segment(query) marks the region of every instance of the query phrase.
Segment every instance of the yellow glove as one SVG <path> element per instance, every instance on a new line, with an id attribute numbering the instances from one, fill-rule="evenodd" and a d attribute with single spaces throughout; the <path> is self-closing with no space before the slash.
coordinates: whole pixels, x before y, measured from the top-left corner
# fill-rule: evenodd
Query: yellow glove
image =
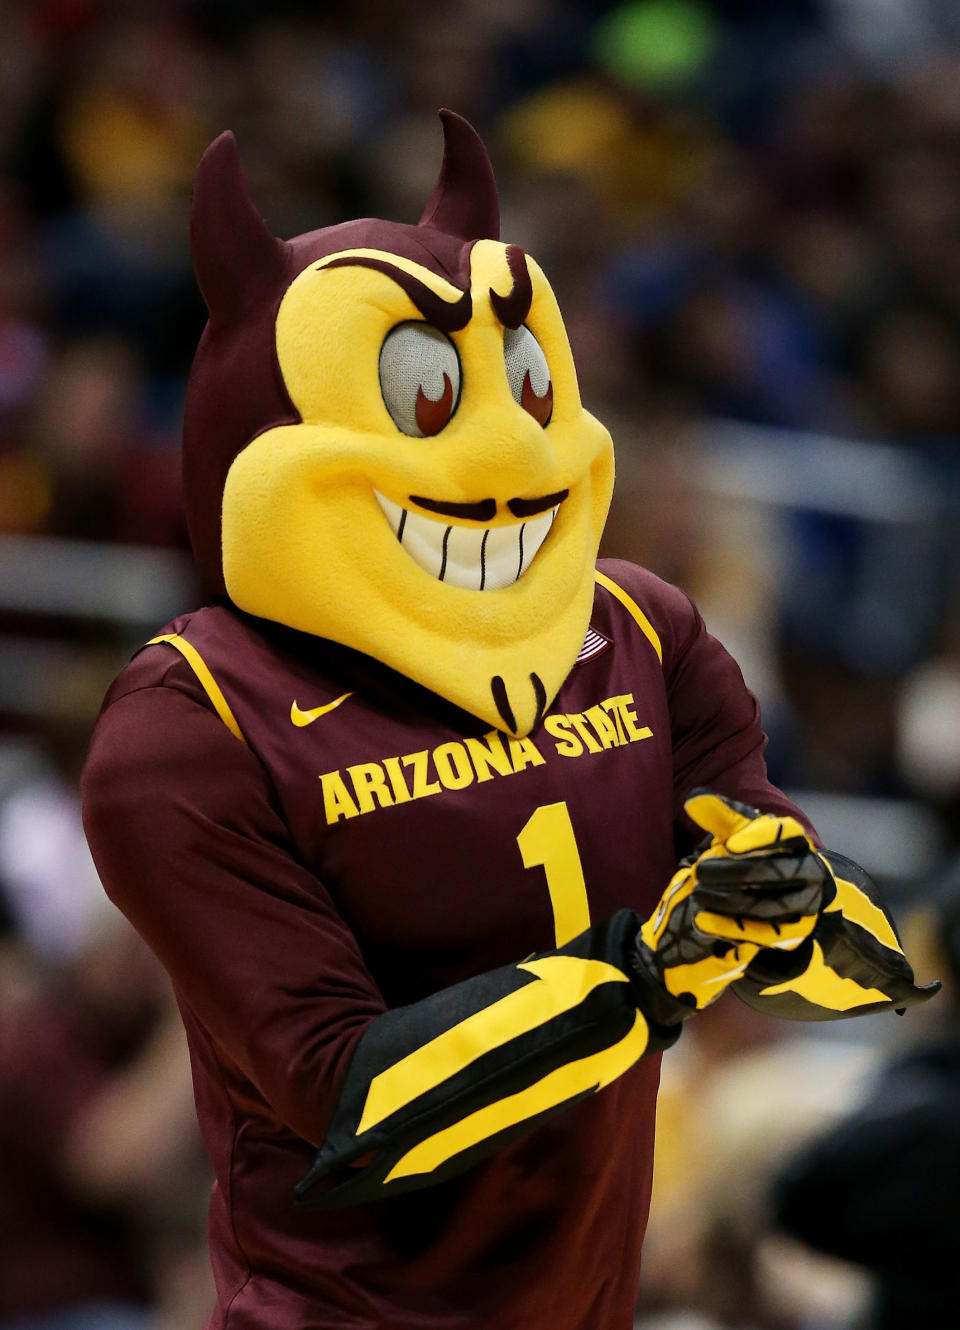
<path id="1" fill-rule="evenodd" d="M 713 837 L 710 846 L 676 872 L 652 916 L 642 925 L 637 959 L 649 976 L 652 972 L 671 996 L 692 1012 L 706 1007 L 743 974 L 761 949 L 795 950 L 814 930 L 821 908 L 833 898 L 835 889 L 829 869 L 799 822 L 793 817 L 768 814 L 706 790 L 696 790 L 684 803 L 689 817 Z"/>

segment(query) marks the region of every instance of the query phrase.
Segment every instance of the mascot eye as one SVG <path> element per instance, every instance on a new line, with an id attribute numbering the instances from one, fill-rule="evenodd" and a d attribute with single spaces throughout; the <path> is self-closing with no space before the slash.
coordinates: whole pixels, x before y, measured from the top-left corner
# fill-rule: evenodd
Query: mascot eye
<path id="1" fill-rule="evenodd" d="M 514 398 L 542 426 L 546 426 L 551 418 L 553 406 L 553 390 L 547 361 L 537 340 L 525 325 L 515 329 L 504 329 L 504 354 L 508 381 Z"/>
<path id="2" fill-rule="evenodd" d="M 431 325 L 420 322 L 408 322 L 395 327 L 384 340 L 379 359 L 379 376 L 383 400 L 394 422 L 404 434 L 415 437 L 426 437 L 438 434 L 447 424 L 456 410 L 459 401 L 461 378 L 459 357 L 455 347 L 448 337 Z"/>

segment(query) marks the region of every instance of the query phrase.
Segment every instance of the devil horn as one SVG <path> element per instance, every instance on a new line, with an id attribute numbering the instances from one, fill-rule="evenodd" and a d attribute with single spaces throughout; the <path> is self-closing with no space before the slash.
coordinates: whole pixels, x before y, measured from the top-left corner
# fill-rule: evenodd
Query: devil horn
<path id="1" fill-rule="evenodd" d="M 499 203 L 492 165 L 486 149 L 478 133 L 468 121 L 450 110 L 442 109 L 440 113 L 444 134 L 444 156 L 438 180 L 419 224 L 436 228 L 466 240 L 485 239 L 499 240 Z"/>
<path id="2" fill-rule="evenodd" d="M 233 132 L 226 131 L 213 141 L 202 155 L 194 180 L 190 233 L 194 269 L 212 323 L 223 325 L 235 321 L 282 276 L 286 245 L 271 234 L 250 199 Z"/>

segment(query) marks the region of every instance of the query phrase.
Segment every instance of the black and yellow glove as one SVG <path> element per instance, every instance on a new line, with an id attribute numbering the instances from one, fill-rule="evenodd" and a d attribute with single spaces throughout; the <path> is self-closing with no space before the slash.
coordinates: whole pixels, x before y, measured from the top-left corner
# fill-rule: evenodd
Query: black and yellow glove
<path id="1" fill-rule="evenodd" d="M 732 989 L 741 1000 L 766 1014 L 792 1020 L 835 1020 L 885 1010 L 902 1011 L 932 999 L 942 986 L 937 981 L 919 986 L 878 886 L 856 863 L 828 849 L 819 854 L 833 878 L 834 892 L 825 903 L 812 935 L 792 953 L 767 949 L 759 953 Z"/>
<path id="2" fill-rule="evenodd" d="M 731 984 L 744 1000 L 776 1015 L 821 1019 L 923 1000 L 937 988 L 916 989 L 892 927 L 860 869 L 817 850 L 795 817 L 768 815 L 709 791 L 696 791 L 685 804 L 688 813 L 712 838 L 706 849 L 676 872 L 652 916 L 645 923 L 625 908 L 558 948 L 478 975 L 403 1008 L 388 1011 L 370 1021 L 356 1045 L 314 1165 L 296 1188 L 297 1205 L 324 1210 L 367 1202 L 450 1178 L 615 1080 L 641 1059 L 670 1047 L 680 1035 L 682 1020 L 713 1002 Z"/>
<path id="3" fill-rule="evenodd" d="M 636 949 L 634 970 L 659 983 L 666 992 L 656 1018 L 666 1024 L 708 1006 L 744 974 L 761 951 L 791 952 L 800 948 L 814 931 L 821 909 L 831 901 L 836 891 L 830 871 L 799 822 L 794 817 L 769 815 L 710 791 L 700 790 L 689 796 L 684 807 L 692 820 L 713 836 L 710 845 L 695 858 L 683 864 L 671 880 L 656 910 L 642 926 Z"/>

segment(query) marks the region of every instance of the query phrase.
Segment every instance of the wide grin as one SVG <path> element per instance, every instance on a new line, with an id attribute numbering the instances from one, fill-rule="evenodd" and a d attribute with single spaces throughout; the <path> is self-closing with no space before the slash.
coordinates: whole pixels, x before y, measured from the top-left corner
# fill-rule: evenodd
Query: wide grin
<path id="1" fill-rule="evenodd" d="M 529 567 L 549 533 L 560 505 L 527 520 L 500 527 L 451 525 L 400 506 L 374 489 L 376 499 L 403 548 L 419 566 L 432 576 L 448 584 L 472 590 L 498 590 L 515 583 Z"/>

